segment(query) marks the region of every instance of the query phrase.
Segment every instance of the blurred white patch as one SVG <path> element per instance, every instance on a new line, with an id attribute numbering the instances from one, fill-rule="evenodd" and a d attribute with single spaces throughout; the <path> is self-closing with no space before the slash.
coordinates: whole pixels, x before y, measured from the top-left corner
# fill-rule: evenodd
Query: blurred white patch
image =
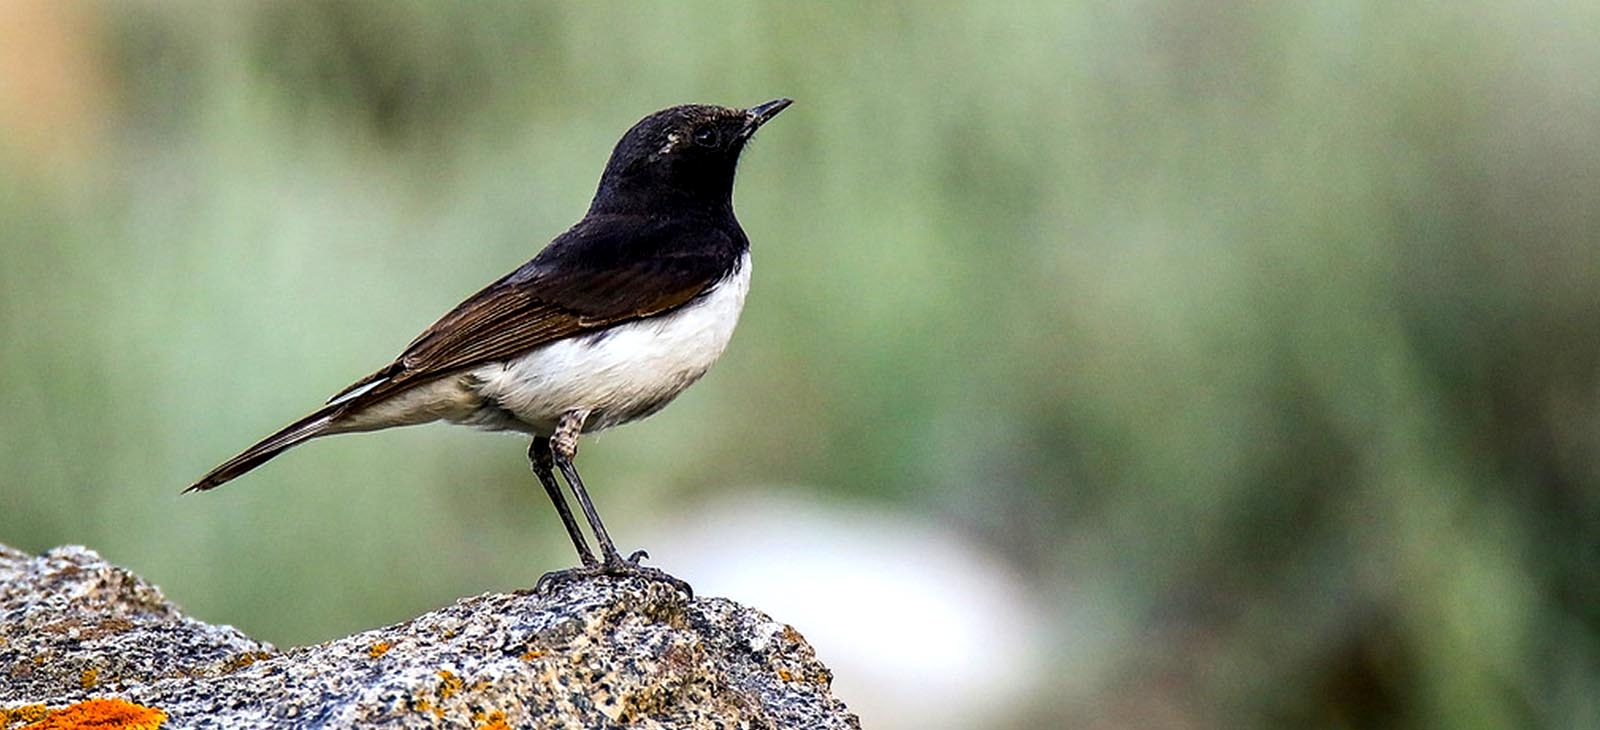
<path id="1" fill-rule="evenodd" d="M 673 517 L 646 541 L 659 565 L 690 582 L 699 595 L 727 597 L 763 611 L 801 632 L 835 674 L 834 693 L 861 717 L 864 728 L 993 728 L 1036 689 L 1032 683 L 1043 672 L 1044 622 L 1020 577 L 1004 562 L 952 530 L 878 507 L 827 501 L 806 501 L 799 494 L 751 491 L 696 505 Z"/>

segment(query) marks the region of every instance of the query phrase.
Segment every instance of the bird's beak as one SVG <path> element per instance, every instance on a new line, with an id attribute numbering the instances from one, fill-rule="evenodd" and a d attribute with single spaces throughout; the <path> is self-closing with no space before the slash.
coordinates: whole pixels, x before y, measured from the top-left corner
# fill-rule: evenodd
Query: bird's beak
<path id="1" fill-rule="evenodd" d="M 791 99 L 785 98 L 779 98 L 751 107 L 745 111 L 745 123 L 741 133 L 742 137 L 748 139 L 761 126 L 793 103 Z"/>

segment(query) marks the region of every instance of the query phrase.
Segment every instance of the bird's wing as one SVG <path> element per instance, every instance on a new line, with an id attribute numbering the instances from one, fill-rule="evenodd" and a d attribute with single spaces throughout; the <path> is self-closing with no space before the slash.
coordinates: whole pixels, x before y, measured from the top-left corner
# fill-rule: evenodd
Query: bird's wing
<path id="1" fill-rule="evenodd" d="M 712 248 L 725 250 L 732 238 L 722 230 L 655 224 L 641 227 L 619 226 L 575 227 L 532 261 L 464 301 L 420 334 L 393 363 L 336 394 L 329 403 L 345 399 L 375 402 L 411 384 L 494 361 L 512 358 L 540 345 L 609 326 L 662 313 L 685 304 L 712 286 L 728 272 L 717 264 L 731 259 L 707 252 Z M 716 246 L 695 245 L 694 237 L 714 237 Z"/>

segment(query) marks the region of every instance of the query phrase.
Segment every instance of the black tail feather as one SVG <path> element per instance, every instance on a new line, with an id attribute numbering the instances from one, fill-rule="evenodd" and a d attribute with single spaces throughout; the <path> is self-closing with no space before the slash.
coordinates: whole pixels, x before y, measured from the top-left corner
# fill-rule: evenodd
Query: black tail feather
<path id="1" fill-rule="evenodd" d="M 210 490 L 255 468 L 295 445 L 324 434 L 335 419 L 348 405 L 341 404 L 327 406 L 303 418 L 271 435 L 213 469 L 184 491 L 188 492 Z"/>

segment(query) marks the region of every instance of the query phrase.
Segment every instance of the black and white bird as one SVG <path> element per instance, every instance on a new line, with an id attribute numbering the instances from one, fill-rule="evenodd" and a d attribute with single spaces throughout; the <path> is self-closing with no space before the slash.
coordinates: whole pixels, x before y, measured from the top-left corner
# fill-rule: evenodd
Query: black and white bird
<path id="1" fill-rule="evenodd" d="M 531 435 L 529 462 L 555 507 L 580 557 L 581 567 L 550 574 L 540 581 L 596 574 L 663 573 L 639 566 L 643 551 L 622 557 L 601 521 L 573 463 L 579 436 L 653 415 L 708 371 L 727 346 L 745 301 L 751 274 L 749 243 L 734 214 L 731 197 L 738 158 L 756 130 L 792 103 L 778 99 L 745 109 L 689 104 L 655 112 L 635 124 L 614 147 L 586 216 L 521 267 L 475 294 L 430 326 L 392 362 L 339 392 L 323 407 L 257 443 L 200 478 L 187 491 L 212 489 L 253 469 L 291 447 L 317 437 L 439 421 Z M 561 471 L 593 531 L 600 555 L 591 550 L 556 481 L 555 470 Z"/>

